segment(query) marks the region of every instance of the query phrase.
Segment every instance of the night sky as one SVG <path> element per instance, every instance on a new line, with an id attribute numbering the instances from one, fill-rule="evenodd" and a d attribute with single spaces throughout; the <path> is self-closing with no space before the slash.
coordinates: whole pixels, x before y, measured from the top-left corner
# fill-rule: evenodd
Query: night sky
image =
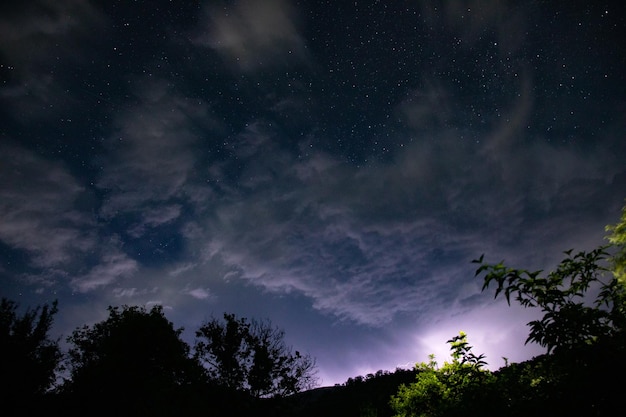
<path id="1" fill-rule="evenodd" d="M 567 249 L 590 249 L 604 242 L 604 225 L 617 222 L 626 196 L 626 7 L 622 1 L 292 1 L 282 0 L 202 1 L 146 1 L 22 0 L 0 5 L 0 294 L 27 306 L 60 300 L 54 335 L 66 336 L 78 326 L 105 319 L 107 305 L 160 305 L 190 343 L 201 321 L 230 312 L 249 318 L 266 319 L 285 330 L 288 344 L 317 358 L 321 386 L 344 382 L 348 377 L 413 365 L 435 352 L 442 363 L 449 355 L 445 341 L 463 330 L 493 369 L 544 352 L 536 346 L 523 346 L 534 313 L 493 299 L 493 291 L 482 292 L 471 261 L 484 253 L 487 260 L 531 269 L 552 268 Z"/>

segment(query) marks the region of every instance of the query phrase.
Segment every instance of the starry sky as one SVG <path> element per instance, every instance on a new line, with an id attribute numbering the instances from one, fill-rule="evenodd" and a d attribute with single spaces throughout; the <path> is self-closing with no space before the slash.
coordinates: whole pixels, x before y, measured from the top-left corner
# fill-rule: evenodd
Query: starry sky
<path id="1" fill-rule="evenodd" d="M 619 1 L 297 1 L 293 0 L 169 1 L 30 0 L 1 2 L 0 11 L 0 293 L 26 306 L 60 300 L 54 334 L 67 336 L 75 327 L 105 319 L 107 305 L 160 305 L 189 342 L 202 321 L 229 312 L 249 318 L 266 319 L 285 330 L 287 343 L 316 357 L 321 386 L 344 382 L 348 377 L 409 366 L 435 352 L 442 362 L 449 354 L 445 341 L 464 329 L 477 353 L 485 353 L 492 369 L 543 352 L 537 346 L 524 346 L 528 321 L 537 316 L 483 292 L 471 261 L 484 253 L 487 260 L 531 269 L 552 268 L 568 248 L 589 249 L 603 243 L 604 225 L 617 222 L 626 194 L 626 95 L 625 6 Z"/>

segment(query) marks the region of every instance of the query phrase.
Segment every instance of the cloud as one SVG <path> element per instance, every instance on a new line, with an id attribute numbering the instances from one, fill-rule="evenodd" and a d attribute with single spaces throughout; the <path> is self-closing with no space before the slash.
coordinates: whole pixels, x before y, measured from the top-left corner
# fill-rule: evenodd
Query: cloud
<path id="1" fill-rule="evenodd" d="M 84 187 L 73 177 L 62 163 L 48 160 L 18 146 L 5 143 L 0 146 L 0 234 L 0 239 L 9 246 L 26 251 L 31 255 L 34 266 L 51 268 L 65 266 L 72 263 L 75 257 L 93 249 L 97 242 L 96 236 L 92 233 L 93 221 L 90 216 L 78 209 L 78 202 L 88 194 Z"/>
<path id="2" fill-rule="evenodd" d="M 595 229 L 600 243 L 603 224 L 592 220 L 581 221 L 588 213 L 573 214 L 581 220 L 576 230 L 569 231 L 556 210 L 565 194 L 580 193 L 576 201 L 600 201 L 609 180 L 622 169 L 620 163 L 600 149 L 582 151 L 539 142 L 532 146 L 521 145 L 517 137 L 525 127 L 519 122 L 512 128 L 495 123 L 480 135 L 481 141 L 464 141 L 450 129 L 424 136 L 398 151 L 388 162 L 370 162 L 358 168 L 324 152 L 312 153 L 308 159 L 299 159 L 274 145 L 278 140 L 270 128 L 260 126 L 260 122 L 241 135 L 252 145 L 240 158 L 247 178 L 256 178 L 250 185 L 214 201 L 210 216 L 198 220 L 195 238 L 191 238 L 209 260 L 219 259 L 232 268 L 230 275 L 275 294 L 295 293 L 307 296 L 316 310 L 341 319 L 370 326 L 380 326 L 407 315 L 429 315 L 452 308 L 470 310 L 474 305 L 473 296 L 480 294 L 480 285 L 472 279 L 474 270 L 470 262 L 484 252 L 496 258 L 520 262 L 531 260 L 540 267 L 552 266 L 566 247 Z M 511 106 L 511 117 L 526 118 L 529 100 L 522 94 Z M 543 248 L 554 248 L 554 252 L 536 253 L 537 239 Z M 560 168 L 551 163 L 556 158 L 571 162 Z M 526 169 L 533 170 L 533 176 L 526 175 Z M 272 155 L 257 159 L 256 155 Z M 537 201 L 546 202 L 538 208 Z"/>
<path id="3" fill-rule="evenodd" d="M 160 306 L 165 310 L 173 310 L 173 307 L 168 305 L 164 305 L 163 301 L 159 300 L 150 300 L 145 303 L 145 308 L 147 309 L 151 309 L 155 307 L 156 306 Z"/>
<path id="4" fill-rule="evenodd" d="M 396 132 L 409 144 L 383 160 L 352 167 L 339 156 L 320 151 L 297 156 L 283 145 L 292 138 L 272 120 L 252 119 L 240 133 L 228 138 L 229 160 L 213 160 L 197 150 L 212 151 L 205 137 L 213 135 L 213 118 L 206 104 L 189 98 L 165 80 L 150 82 L 136 79 L 134 101 L 113 117 L 112 132 L 107 136 L 96 185 L 103 205 L 93 207 L 100 224 L 75 206 L 87 192 L 64 166 L 13 146 L 2 149 L 0 214 L 12 221 L 0 224 L 0 240 L 32 254 L 35 266 L 55 268 L 54 276 L 72 276 L 71 287 L 82 293 L 107 288 L 117 297 L 136 300 L 148 296 L 168 300 L 208 300 L 219 293 L 207 280 L 238 280 L 274 294 L 295 293 L 307 297 L 315 310 L 366 326 L 382 326 L 400 317 L 475 306 L 479 288 L 472 281 L 471 259 L 485 252 L 497 259 L 530 259 L 547 266 L 554 257 L 536 252 L 534 241 L 541 238 L 543 248 L 554 248 L 556 257 L 572 241 L 592 245 L 591 231 L 604 225 L 582 220 L 589 214 L 605 211 L 589 201 L 611 201 L 604 189 L 618 190 L 616 178 L 624 164 L 608 150 L 565 148 L 528 135 L 527 123 L 533 116 L 533 77 L 522 66 L 513 84 L 519 94 L 499 108 L 502 116 L 472 127 L 466 98 L 445 79 L 427 78 L 395 107 L 403 123 Z M 245 72 L 308 59 L 294 12 L 285 1 L 241 1 L 224 9 L 206 6 L 205 30 L 194 38 L 196 43 L 219 53 L 230 65 Z M 468 48 L 480 41 L 480 33 L 496 28 L 501 38 L 508 21 L 499 5 L 490 10 L 474 2 L 458 1 L 446 5 L 438 15 L 451 31 L 457 31 Z M 145 270 L 135 249 L 166 228 L 169 234 L 181 239 L 184 255 L 162 270 Z M 21 45 L 34 45 L 43 33 L 66 40 L 90 19 L 63 21 L 61 6 L 53 6 L 51 17 L 37 31 L 29 19 L 22 32 L 11 35 Z M 58 87 L 53 78 L 41 77 L 38 82 L 2 89 L 5 98 L 21 97 L 28 87 L 43 98 Z M 300 105 L 295 98 L 273 96 L 271 110 L 282 114 Z M 77 253 L 90 258 L 76 269 L 65 267 Z M 223 267 L 209 278 L 199 276 L 216 263 Z M 2 40 L 1 46 L 17 59 L 22 53 Z M 73 15 L 96 16 L 96 10 L 86 9 Z M 577 228 L 564 227 L 565 220 L 577 223 Z M 16 171 L 23 180 L 8 182 Z M 81 11 L 77 2 L 61 3 Z M 463 138 L 460 132 L 472 131 L 472 139 Z M 459 23 L 464 15 L 470 22 L 466 27 Z"/>
<path id="5" fill-rule="evenodd" d="M 281 176 L 269 175 L 272 181 L 257 182 L 254 191 L 241 195 L 231 203 L 217 201 L 214 218 L 205 224 L 206 236 L 212 237 L 203 243 L 210 258 L 218 257 L 238 271 L 239 277 L 273 292 L 299 292 L 312 299 L 314 307 L 342 318 L 362 323 L 379 325 L 388 322 L 398 313 L 416 310 L 415 301 L 447 284 L 448 280 L 425 268 L 432 251 L 424 252 L 420 246 L 433 243 L 427 236 L 438 223 L 422 219 L 389 221 L 386 215 L 377 219 L 379 207 L 369 208 L 358 206 L 372 200 L 371 193 L 379 192 L 376 177 L 383 172 L 374 169 L 364 178 L 356 178 L 356 169 L 342 167 L 330 157 L 318 154 L 308 163 L 295 163 L 284 156 L 278 157 L 268 166 L 257 166 L 259 177 L 263 177 L 263 169 L 281 172 Z"/>
<path id="6" fill-rule="evenodd" d="M 51 46 L 64 47 L 65 42 L 73 38 L 88 35 L 92 29 L 103 23 L 103 16 L 92 1 L 76 0 L 36 0 L 20 5 L 14 11 L 7 7 L 0 19 L 0 49 L 16 64 L 28 66 L 35 63 L 39 64 L 49 57 L 53 53 Z"/>
<path id="7" fill-rule="evenodd" d="M 123 213 L 140 213 L 141 219 L 134 227 L 134 234 L 140 234 L 147 227 L 168 223 L 178 218 L 181 212 L 181 205 L 174 202 L 187 199 L 185 188 L 192 175 L 197 161 L 193 147 L 197 145 L 198 135 L 192 128 L 197 120 L 210 118 L 202 105 L 185 100 L 161 82 L 154 82 L 141 86 L 138 92 L 139 104 L 129 109 L 119 116 L 116 122 L 117 128 L 106 144 L 108 151 L 97 186 L 108 193 L 100 214 L 107 219 Z"/>
<path id="8" fill-rule="evenodd" d="M 128 278 L 134 275 L 139 269 L 137 262 L 121 252 L 113 250 L 103 255 L 98 263 L 85 275 L 72 279 L 72 285 L 77 291 L 85 293 L 116 283 L 121 279 Z M 127 293 L 124 295 L 135 295 Z"/>
<path id="9" fill-rule="evenodd" d="M 135 297 L 138 293 L 138 289 L 134 287 L 132 288 L 117 288 L 113 289 L 113 292 L 114 296 L 122 298 L 126 298 L 127 297 L 131 298 Z"/>
<path id="10" fill-rule="evenodd" d="M 0 240 L 13 249 L 26 251 L 29 255 L 32 272 L 21 275 L 22 280 L 41 289 L 55 287 L 61 281 L 68 281 L 73 289 L 82 292 L 89 292 L 113 284 L 124 278 L 129 278 L 138 271 L 138 264 L 119 249 L 120 240 L 103 238 L 100 234 L 98 225 L 85 209 L 84 203 L 91 200 L 90 194 L 69 172 L 61 162 L 47 160 L 31 152 L 14 145 L 4 144 L 0 146 L 0 216 L 3 220 L 0 224 Z M 130 294 L 121 292 L 125 297 Z"/>
<path id="11" fill-rule="evenodd" d="M 141 237 L 145 232 L 147 228 L 156 227 L 170 223 L 180 217 L 182 208 L 182 206 L 178 204 L 174 204 L 170 205 L 160 206 L 153 208 L 148 207 L 141 211 L 141 222 L 132 226 L 128 231 L 129 235 L 136 238 Z"/>
<path id="12" fill-rule="evenodd" d="M 269 67 L 306 59 L 306 48 L 304 40 L 298 32 L 295 13 L 288 1 L 281 0 L 243 0 L 236 3 L 234 7 L 227 6 L 220 8 L 213 6 L 206 9 L 207 20 L 205 24 L 208 30 L 203 30 L 195 39 L 196 44 L 212 48 L 219 53 L 234 66 L 244 71 L 250 71 L 258 68 Z"/>
<path id="13" fill-rule="evenodd" d="M 113 296 L 117 298 L 125 298 L 133 300 L 139 299 L 141 297 L 151 296 L 152 295 L 158 293 L 159 289 L 158 287 L 151 288 L 146 286 L 142 288 L 134 287 L 121 287 L 113 288 L 112 291 Z M 139 284 L 135 278 L 132 283 Z"/>
<path id="14" fill-rule="evenodd" d="M 0 99 L 16 118 L 24 122 L 34 119 L 56 119 L 62 117 L 81 104 L 69 91 L 70 87 L 62 81 L 66 73 L 63 68 L 71 67 L 74 72 L 75 67 L 89 50 L 89 41 L 105 30 L 105 19 L 102 13 L 91 1 L 75 0 L 34 0 L 5 7 L 0 18 L 0 52 L 4 59 L 3 66 L 11 76 L 0 90 Z"/>
<path id="15" fill-rule="evenodd" d="M 202 288 L 196 288 L 192 289 L 189 289 L 184 292 L 194 298 L 201 300 L 205 300 L 211 297 L 212 297 L 211 293 L 208 289 Z"/>

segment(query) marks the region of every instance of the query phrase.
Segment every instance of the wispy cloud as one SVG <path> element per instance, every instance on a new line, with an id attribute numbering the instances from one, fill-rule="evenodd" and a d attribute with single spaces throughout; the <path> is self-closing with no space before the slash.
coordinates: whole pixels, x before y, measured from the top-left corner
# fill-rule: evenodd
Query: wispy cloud
<path id="1" fill-rule="evenodd" d="M 184 293 L 189 295 L 192 297 L 200 300 L 204 300 L 208 299 L 213 296 L 212 295 L 210 291 L 208 289 L 204 288 L 196 288 L 192 289 L 185 289 Z"/>
<path id="2" fill-rule="evenodd" d="M 145 232 L 147 228 L 157 227 L 161 225 L 167 224 L 177 219 L 181 214 L 182 207 L 178 204 L 173 204 L 154 208 L 148 207 L 141 212 L 142 221 L 132 226 L 128 231 L 129 235 L 136 238 L 141 237 Z"/>
<path id="3" fill-rule="evenodd" d="M 51 47 L 67 46 L 64 41 L 73 37 L 89 34 L 94 27 L 103 23 L 103 16 L 92 1 L 74 0 L 34 0 L 19 6 L 14 11 L 6 10 L 0 18 L 0 49 L 16 63 L 25 65 L 40 64 L 53 53 Z M 20 70 L 24 68 L 16 68 Z"/>
<path id="4" fill-rule="evenodd" d="M 75 180 L 62 163 L 48 160 L 18 146 L 5 143 L 0 146 L 0 225 L 0 239 L 9 246 L 27 251 L 31 255 L 34 266 L 52 268 L 72 263 L 75 257 L 93 249 L 98 240 L 92 232 L 93 220 L 88 214 L 78 209 L 78 200 L 88 194 L 82 185 Z"/>
<path id="5" fill-rule="evenodd" d="M 92 1 L 72 0 L 51 1 L 47 0 L 36 0 L 13 5 L 5 9 L 0 17 L 0 50 L 4 59 L 4 69 L 10 72 L 10 81 L 0 89 L 0 99 L 17 119 L 24 121 L 35 119 L 54 119 L 66 116 L 74 107 L 81 105 L 61 80 L 65 74 L 60 68 L 62 65 L 75 66 L 88 49 L 89 40 L 94 39 L 94 34 L 104 31 L 105 17 Z M 62 101 L 57 99 L 63 97 Z"/>
<path id="6" fill-rule="evenodd" d="M 137 272 L 138 268 L 138 263 L 123 253 L 118 251 L 113 251 L 104 254 L 100 260 L 87 274 L 77 277 L 72 280 L 72 286 L 81 292 L 89 292 L 116 283 L 121 279 L 128 278 Z"/>
<path id="7" fill-rule="evenodd" d="M 282 0 L 244 0 L 237 3 L 234 7 L 228 6 L 223 7 L 209 6 L 206 10 L 206 28 L 200 28 L 200 33 L 195 40 L 196 44 L 209 47 L 222 54 L 225 59 L 236 68 L 246 71 L 300 61 L 306 59 L 306 48 L 304 40 L 298 32 L 296 15 L 289 2 Z"/>
<path id="8" fill-rule="evenodd" d="M 101 215 L 108 219 L 114 217 L 119 213 L 140 213 L 142 218 L 139 224 L 134 225 L 135 233 L 140 233 L 146 227 L 170 222 L 180 215 L 181 206 L 175 203 L 176 199 L 186 200 L 185 187 L 197 162 L 193 147 L 197 144 L 198 134 L 193 129 L 194 121 L 202 118 L 204 123 L 210 119 L 203 106 L 186 100 L 169 89 L 165 83 L 155 82 L 141 86 L 138 92 L 139 104 L 120 115 L 116 123 L 117 128 L 106 144 L 108 152 L 97 186 L 109 194 L 101 210 Z"/>
<path id="9" fill-rule="evenodd" d="M 280 151 L 266 164 L 256 164 L 251 152 L 242 155 L 257 181 L 234 199 L 215 200 L 213 215 L 201 223 L 203 252 L 211 259 L 218 258 L 233 268 L 235 276 L 271 292 L 282 293 L 297 292 L 311 299 L 314 308 L 346 320 L 377 326 L 390 322 L 400 315 L 458 308 L 471 308 L 470 298 L 480 292 L 479 285 L 472 281 L 473 269 L 470 261 L 484 252 L 514 260 L 533 258 L 543 266 L 558 258 L 571 234 L 558 232 L 566 227 L 552 210 L 558 205 L 561 193 L 580 191 L 580 201 L 596 201 L 598 191 L 623 167 L 599 149 L 592 159 L 587 152 L 545 144 L 537 145 L 540 149 L 521 147 L 516 138 L 524 124 L 516 125 L 514 133 L 496 124 L 481 134 L 481 141 L 468 143 L 445 129 L 403 148 L 391 161 L 370 163 L 360 168 L 343 163 L 335 157 L 319 152 L 304 161 Z M 246 135 L 263 134 L 252 141 L 256 152 L 268 153 L 272 145 L 272 132 L 258 128 Z M 538 235 L 544 248 L 556 248 L 552 255 L 537 254 L 533 248 Z M 527 215 L 539 198 L 550 202 L 530 220 Z M 549 161 L 556 157 L 571 160 L 571 169 L 556 168 Z M 602 224 L 578 225 L 581 236 L 596 228 L 601 232 Z M 512 106 L 514 116 L 528 112 L 522 94 L 521 104 Z M 580 188 L 577 184 L 581 181 L 599 181 L 598 187 Z M 525 175 L 524 165 L 534 170 L 533 178 Z"/>

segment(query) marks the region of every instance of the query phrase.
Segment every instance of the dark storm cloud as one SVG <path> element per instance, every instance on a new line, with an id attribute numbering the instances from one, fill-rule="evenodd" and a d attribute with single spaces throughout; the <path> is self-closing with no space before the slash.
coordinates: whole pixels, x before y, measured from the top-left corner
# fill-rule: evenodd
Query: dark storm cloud
<path id="1" fill-rule="evenodd" d="M 517 91 L 499 110 L 501 115 L 483 126 L 473 138 L 461 139 L 453 128 L 466 122 L 467 104 L 450 85 L 432 78 L 408 100 L 395 104 L 410 130 L 405 133 L 420 138 L 396 152 L 391 161 L 366 164 L 359 169 L 326 152 L 313 152 L 301 161 L 279 145 L 286 140 L 265 120 L 250 120 L 247 127 L 231 141 L 241 169 L 236 184 L 229 183 L 229 162 L 212 166 L 212 177 L 221 181 L 222 198 L 214 199 L 204 219 L 198 219 L 195 238 L 209 261 L 218 260 L 233 269 L 228 278 L 240 277 L 273 293 L 304 293 L 318 310 L 361 324 L 380 325 L 392 321 L 398 314 L 442 310 L 453 305 L 469 309 L 478 290 L 476 284 L 456 284 L 472 274 L 469 261 L 484 251 L 512 258 L 551 222 L 550 209 L 561 193 L 581 177 L 607 178 L 619 171 L 619 163 L 601 149 L 593 159 L 587 153 L 538 142 L 529 149 L 522 141 L 533 109 L 533 83 L 529 72 L 521 66 L 514 84 Z M 495 13 L 476 18 L 473 31 L 504 26 Z M 526 214 L 539 201 L 544 220 L 527 221 Z M 228 19 L 229 30 L 245 30 Z M 581 236 L 597 225 L 581 226 Z M 551 240 L 562 225 L 552 225 Z M 556 257 L 562 248 L 555 241 Z M 581 199 L 592 198 L 592 194 L 582 194 Z M 276 96 L 277 104 L 286 99 Z M 553 164 L 557 158 L 565 164 Z"/>
<path id="2" fill-rule="evenodd" d="M 303 159 L 280 146 L 287 140 L 267 119 L 252 119 L 230 142 L 235 160 L 214 161 L 205 172 L 208 184 L 197 174 L 201 159 L 197 152 L 207 133 L 199 132 L 197 125 L 216 127 L 206 104 L 186 97 L 173 83 L 162 80 L 146 82 L 135 77 L 134 102 L 113 118 L 113 131 L 107 139 L 96 186 L 105 196 L 97 214 L 104 219 L 124 218 L 122 234 L 137 240 L 166 225 L 172 225 L 170 232 L 193 243 L 205 255 L 196 260 L 192 249 L 178 274 L 182 280 L 152 279 L 159 293 L 184 293 L 199 299 L 209 299 L 210 288 L 191 276 L 201 263 L 218 260 L 231 270 L 227 276 L 241 278 L 271 292 L 305 294 L 315 308 L 347 320 L 372 325 L 388 323 L 401 313 L 434 310 L 471 298 L 473 285 L 451 285 L 470 271 L 464 265 L 485 249 L 507 254 L 523 246 L 543 222 L 524 224 L 529 205 L 540 203 L 545 217 L 576 179 L 606 180 L 618 171 L 619 162 L 603 151 L 589 159 L 589 154 L 538 142 L 530 147 L 521 143 L 533 106 L 532 77 L 521 67 L 516 95 L 500 109 L 501 118 L 484 126 L 474 138 L 461 139 L 453 128 L 466 122 L 467 104 L 449 83 L 431 76 L 405 99 L 394 104 L 407 126 L 403 135 L 419 138 L 395 152 L 389 161 L 369 162 L 358 168 L 327 152 L 312 152 Z M 304 56 L 305 44 L 298 29 L 294 11 L 281 2 L 244 1 L 229 9 L 207 7 L 205 25 L 195 42 L 216 50 L 237 67 L 248 72 L 262 69 L 281 56 Z M 451 32 L 459 31 L 466 46 L 473 47 L 485 31 L 494 30 L 499 38 L 521 30 L 519 25 L 508 25 L 501 7 L 486 8 L 471 2 L 455 2 L 438 11 L 425 4 L 425 15 L 442 20 Z M 140 263 L 114 232 L 107 250 L 100 251 L 92 268 L 72 279 L 73 286 L 83 292 L 119 284 L 119 279 L 142 276 Z M 57 19 L 39 29 L 64 37 L 73 26 L 80 27 L 97 15 L 89 9 L 71 26 Z M 144 294 L 138 287 L 115 287 L 116 294 L 130 297 Z M 70 238 L 85 228 L 77 226 L 63 229 L 72 245 L 80 240 Z M 298 98 L 275 96 L 275 109 Z M 4 241 L 29 249 L 28 243 L 18 243 L 7 230 Z M 184 217 L 185 205 L 200 215 L 195 220 Z M 59 244 L 49 256 L 61 258 L 65 244 Z M 30 30 L 15 36 L 33 43 Z M 589 197 L 590 189 L 581 189 L 581 200 Z M 44 253 L 44 249 L 30 248 L 31 253 Z M 469 25 L 458 23 L 467 17 Z M 516 232 L 523 224 L 525 233 Z"/>
<path id="3" fill-rule="evenodd" d="M 217 201 L 216 217 L 206 224 L 212 250 L 204 251 L 238 269 L 237 275 L 270 291 L 303 293 L 311 299 L 315 308 L 349 320 L 372 325 L 390 322 L 399 312 L 434 311 L 444 305 L 452 305 L 479 292 L 475 284 L 457 285 L 472 275 L 470 260 L 485 251 L 511 259 L 532 246 L 536 236 L 553 232 L 545 238 L 553 241 L 556 258 L 566 237 L 578 241 L 598 224 L 579 224 L 577 229 L 559 236 L 558 230 L 565 227 L 563 223 L 554 224 L 553 209 L 558 206 L 563 192 L 580 192 L 580 201 L 596 200 L 597 189 L 602 189 L 623 166 L 603 148 L 585 151 L 539 142 L 530 147 L 520 144 L 532 102 L 528 97 L 530 86 L 525 83 L 501 123 L 495 123 L 480 136 L 478 143 L 462 141 L 452 132 L 440 131 L 400 150 L 390 162 L 371 163 L 359 169 L 325 153 L 317 153 L 303 161 L 272 148 L 272 134 L 256 125 L 241 135 L 255 149 L 242 152 L 244 165 L 249 164 L 246 177 L 255 179 L 247 192 L 237 196 L 236 202 Z M 529 222 L 526 214 L 539 204 L 539 217 Z M 576 185 L 582 180 L 596 182 L 598 186 L 582 189 Z M 420 120 L 429 116 L 420 109 Z M 440 108 L 430 105 L 430 111 L 435 112 Z M 273 156 L 257 159 L 260 154 Z"/>

